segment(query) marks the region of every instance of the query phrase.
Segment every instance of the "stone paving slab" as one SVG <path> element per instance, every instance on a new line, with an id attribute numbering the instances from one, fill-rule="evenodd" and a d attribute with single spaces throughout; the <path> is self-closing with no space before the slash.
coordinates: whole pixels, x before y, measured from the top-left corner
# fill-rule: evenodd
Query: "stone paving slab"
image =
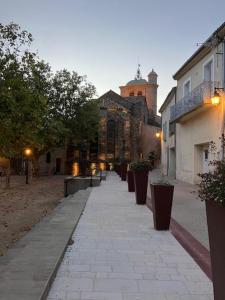
<path id="1" fill-rule="evenodd" d="M 93 188 L 86 207 L 73 236 L 75 243 L 68 247 L 48 296 L 48 300 L 145 300 L 213 300 L 213 285 L 189 255 L 176 240 L 169 231 L 154 231 L 152 214 L 146 206 L 139 206 L 135 204 L 134 193 L 127 193 L 127 182 L 121 182 L 117 175 L 111 173 L 99 188 Z"/>
<path id="2" fill-rule="evenodd" d="M 34 226 L 32 230 L 15 245 L 15 247 L 9 250 L 7 256 L 0 258 L 0 300 L 34 300 L 45 299 L 54 276 L 64 254 L 69 240 L 81 215 L 91 191 L 91 189 L 79 192 L 64 199 L 54 210 L 50 215 L 44 218 L 41 222 Z"/>

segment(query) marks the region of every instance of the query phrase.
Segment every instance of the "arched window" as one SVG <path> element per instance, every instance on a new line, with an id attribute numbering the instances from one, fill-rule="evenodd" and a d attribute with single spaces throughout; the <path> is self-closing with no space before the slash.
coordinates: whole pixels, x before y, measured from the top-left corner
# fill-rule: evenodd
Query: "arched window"
<path id="1" fill-rule="evenodd" d="M 114 120 L 109 120 L 107 123 L 107 152 L 111 154 L 114 154 L 115 152 L 115 132 L 116 126 L 114 125 L 116 125 Z"/>
<path id="2" fill-rule="evenodd" d="M 138 91 L 137 95 L 140 96 L 142 96 L 142 91 Z"/>
<path id="3" fill-rule="evenodd" d="M 134 96 L 134 92 L 130 92 L 129 95 L 130 96 Z"/>

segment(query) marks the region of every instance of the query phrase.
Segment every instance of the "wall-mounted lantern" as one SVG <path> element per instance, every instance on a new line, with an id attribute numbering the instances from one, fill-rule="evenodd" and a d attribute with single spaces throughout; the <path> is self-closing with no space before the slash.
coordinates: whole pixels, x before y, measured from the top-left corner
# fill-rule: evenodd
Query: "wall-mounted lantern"
<path id="1" fill-rule="evenodd" d="M 224 91 L 224 88 L 215 88 L 214 90 L 214 94 L 212 98 L 211 99 L 211 103 L 214 105 L 218 105 L 220 102 L 220 97 L 221 99 L 219 92 L 220 91 Z"/>

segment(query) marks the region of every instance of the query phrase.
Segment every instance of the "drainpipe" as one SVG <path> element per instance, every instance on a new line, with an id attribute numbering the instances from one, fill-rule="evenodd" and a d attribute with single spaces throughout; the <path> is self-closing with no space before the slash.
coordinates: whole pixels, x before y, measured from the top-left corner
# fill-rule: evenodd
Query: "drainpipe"
<path id="1" fill-rule="evenodd" d="M 176 139 L 177 133 L 176 122 L 175 124 L 175 134 L 174 138 L 175 142 L 174 140 L 175 148 L 175 176 L 174 176 L 176 180 L 177 163 L 177 154 Z M 177 86 L 176 84 L 175 97 L 175 105 L 177 101 Z"/>
<path id="2" fill-rule="evenodd" d="M 223 71 L 222 78 L 222 86 L 225 92 L 225 38 L 223 41 L 223 45 L 222 52 L 223 50 L 222 59 L 222 73 Z M 224 125 L 225 120 L 225 116 L 224 103 L 225 100 L 223 99 L 222 98 L 223 112 L 223 117 L 222 130 L 222 134 L 224 134 L 224 130 L 225 124 Z M 222 159 L 224 159 L 224 148 L 223 146 L 222 153 Z"/>

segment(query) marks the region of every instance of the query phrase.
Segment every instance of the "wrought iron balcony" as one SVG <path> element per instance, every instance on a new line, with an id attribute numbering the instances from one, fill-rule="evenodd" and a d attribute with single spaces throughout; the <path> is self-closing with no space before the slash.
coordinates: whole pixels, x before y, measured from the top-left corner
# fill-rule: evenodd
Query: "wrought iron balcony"
<path id="1" fill-rule="evenodd" d="M 209 83 L 205 81 L 198 86 L 192 91 L 187 95 L 181 99 L 174 105 L 170 108 L 170 122 L 177 121 L 182 117 L 187 114 L 195 110 L 199 107 L 203 106 L 203 104 L 208 103 L 210 103 L 210 100 L 214 90 L 215 82 L 210 81 Z"/>

